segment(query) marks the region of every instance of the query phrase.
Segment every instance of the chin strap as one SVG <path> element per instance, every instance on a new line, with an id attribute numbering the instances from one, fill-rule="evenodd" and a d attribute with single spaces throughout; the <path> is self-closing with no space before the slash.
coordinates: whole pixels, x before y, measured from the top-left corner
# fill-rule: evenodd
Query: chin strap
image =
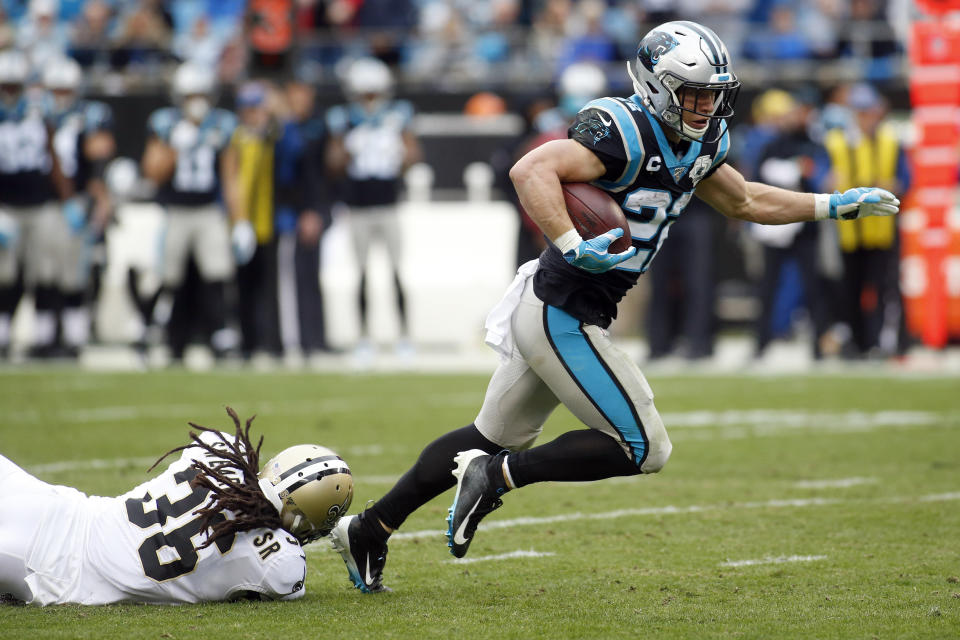
<path id="1" fill-rule="evenodd" d="M 262 492 L 267 499 L 276 509 L 279 515 L 282 512 L 282 502 L 273 484 L 267 478 L 262 478 L 257 482 Z"/>

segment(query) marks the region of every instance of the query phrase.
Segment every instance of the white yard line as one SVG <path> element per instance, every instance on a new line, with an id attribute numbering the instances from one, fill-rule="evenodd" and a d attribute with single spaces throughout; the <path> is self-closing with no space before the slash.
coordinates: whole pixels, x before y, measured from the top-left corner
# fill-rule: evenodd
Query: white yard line
<path id="1" fill-rule="evenodd" d="M 810 480 L 804 480 L 793 483 L 794 488 L 807 489 L 848 488 L 861 485 L 878 483 L 880 479 L 873 477 L 851 477 L 849 478 Z"/>
<path id="2" fill-rule="evenodd" d="M 801 508 L 857 503 L 876 504 L 893 504 L 923 502 L 960 501 L 960 492 L 947 493 L 883 498 L 874 500 L 855 500 L 832 498 L 786 499 L 776 499 L 765 501 L 734 503 L 720 503 L 704 505 L 668 506 L 633 509 L 624 509 L 599 513 L 583 513 L 577 512 L 541 517 L 527 517 L 504 520 L 487 521 L 479 526 L 479 530 L 488 530 L 510 528 L 529 525 L 545 525 L 571 521 L 617 519 L 625 517 L 634 517 L 687 514 L 736 509 Z M 398 532 L 391 536 L 391 540 L 400 540 L 430 538 L 445 535 L 444 530 L 424 530 L 409 532 Z"/>
<path id="3" fill-rule="evenodd" d="M 131 466 L 141 467 L 144 471 L 158 459 L 155 457 L 135 457 L 131 458 L 99 459 L 63 461 L 32 465 L 25 468 L 33 474 L 60 473 L 81 470 L 104 470 L 125 468 Z"/>
<path id="4" fill-rule="evenodd" d="M 552 552 L 540 552 L 533 550 L 516 550 L 516 551 L 495 555 L 482 556 L 467 558 L 457 558 L 447 561 L 454 564 L 467 564 L 480 562 L 506 560 L 520 558 L 538 558 L 555 556 L 556 554 Z"/>
<path id="5" fill-rule="evenodd" d="M 33 424 L 52 421 L 66 424 L 108 422 L 138 419 L 164 419 L 179 420 L 184 424 L 200 415 L 208 415 L 211 410 L 210 403 L 195 403 L 123 405 L 53 410 L 49 412 L 30 409 L 10 411 L 4 415 L 5 424 Z M 367 396 L 340 397 L 300 402 L 289 402 L 257 401 L 252 404 L 255 412 L 261 415 L 319 415 L 351 412 L 371 406 Z M 479 407 L 482 402 L 482 396 L 475 393 L 451 393 L 400 397 L 390 400 L 390 407 L 396 409 L 416 407 L 430 408 L 443 407 Z"/>
<path id="6" fill-rule="evenodd" d="M 766 557 L 761 559 L 752 559 L 722 562 L 719 566 L 726 567 L 738 567 L 771 564 L 776 564 L 798 562 L 807 562 L 823 560 L 828 557 L 824 555 L 807 555 L 805 556 L 793 555 L 789 556 Z"/>

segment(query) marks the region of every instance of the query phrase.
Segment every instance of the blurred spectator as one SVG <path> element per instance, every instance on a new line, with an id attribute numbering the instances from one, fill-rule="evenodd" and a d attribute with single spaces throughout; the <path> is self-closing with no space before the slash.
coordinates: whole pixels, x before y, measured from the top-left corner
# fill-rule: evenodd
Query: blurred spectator
<path id="1" fill-rule="evenodd" d="M 140 0 L 119 17 L 113 57 L 113 66 L 124 67 L 131 65 L 156 65 L 168 59 L 172 30 L 172 17 L 164 10 L 162 0 Z"/>
<path id="2" fill-rule="evenodd" d="M 806 38 L 799 28 L 797 22 L 796 10 L 792 4 L 780 1 L 776 3 L 771 10 L 766 28 L 759 30 L 746 39 L 744 43 L 744 57 L 748 59 L 765 61 L 772 60 L 803 60 L 811 57 L 812 51 Z"/>
<path id="3" fill-rule="evenodd" d="M 779 134 L 778 121 L 786 115 L 793 107 L 793 99 L 785 90 L 775 88 L 766 90 L 754 99 L 751 105 L 750 123 L 738 125 L 737 136 L 730 136 L 742 142 L 734 142 L 730 152 L 731 159 L 735 167 L 749 180 L 757 180 L 757 168 L 761 154 L 771 140 Z"/>
<path id="4" fill-rule="evenodd" d="M 776 335 L 775 314 L 779 302 L 788 299 L 786 318 L 780 325 L 789 330 L 794 303 L 790 298 L 802 300 L 808 312 L 811 326 L 811 348 L 814 359 L 822 358 L 821 340 L 831 324 L 827 297 L 821 284 L 818 236 L 821 226 L 813 221 L 770 226 L 750 224 L 748 230 L 763 247 L 763 268 L 758 287 L 761 309 L 756 326 L 756 354 L 759 358 Z M 758 164 L 757 178 L 765 183 L 800 192 L 821 192 L 825 190 L 830 168 L 829 160 L 823 147 L 810 139 L 807 126 L 814 115 L 814 104 L 790 99 L 785 112 L 774 120 L 779 133 L 765 146 Z M 791 273 L 796 273 L 798 278 L 790 280 Z"/>
<path id="5" fill-rule="evenodd" d="M 567 38 L 568 23 L 571 19 L 572 4 L 570 0 L 546 0 L 541 9 L 536 15 L 527 43 L 529 63 L 534 73 L 545 73 L 555 74 L 557 70 L 557 63 L 559 52 L 563 51 L 563 45 Z"/>
<path id="6" fill-rule="evenodd" d="M 50 61 L 60 58 L 65 55 L 68 38 L 66 26 L 58 21 L 58 7 L 57 0 L 30 0 L 28 15 L 20 24 L 17 34 L 17 47 L 27 54 L 31 65 L 35 69 L 41 69 Z"/>
<path id="7" fill-rule="evenodd" d="M 10 48 L 15 44 L 16 38 L 16 29 L 5 10 L 1 5 L 0 7 L 0 50 Z"/>
<path id="8" fill-rule="evenodd" d="M 370 330 L 366 292 L 368 255 L 373 243 L 379 241 L 385 244 L 393 272 L 401 337 L 395 346 L 399 356 L 408 357 L 412 355 L 403 284 L 399 272 L 402 248 L 396 206 L 400 192 L 400 179 L 405 169 L 421 158 L 420 146 L 411 128 L 413 112 L 410 103 L 392 99 L 393 79 L 387 65 L 374 58 L 360 58 L 346 68 L 342 83 L 350 104 L 335 106 L 328 111 L 326 121 L 329 134 L 326 157 L 329 172 L 340 180 L 340 196 L 346 207 L 357 264 L 361 272 L 359 291 L 361 337 L 355 353 L 357 364 L 362 367 L 369 366 L 376 352 L 369 336 Z"/>
<path id="9" fill-rule="evenodd" d="M 294 44 L 293 0 L 250 0 L 247 6 L 246 25 L 246 41 L 250 51 L 249 70 L 251 74 L 261 74 L 278 73 L 287 69 Z"/>
<path id="10" fill-rule="evenodd" d="M 846 56 L 854 56 L 866 61 L 866 65 L 862 70 L 867 80 L 882 80 L 890 77 L 895 71 L 895 61 L 900 49 L 897 39 L 885 15 L 886 2 L 878 0 L 852 0 L 849 4 L 849 18 L 843 28 L 838 46 L 839 52 Z"/>
<path id="11" fill-rule="evenodd" d="M 617 50 L 614 41 L 605 33 L 603 20 L 606 7 L 604 0 L 580 0 L 576 5 L 568 25 L 567 37 L 563 41 L 557 65 L 557 73 L 561 72 L 570 64 L 587 61 L 601 64 L 617 60 Z"/>
<path id="12" fill-rule="evenodd" d="M 110 26 L 112 17 L 112 7 L 104 0 L 91 0 L 83 6 L 82 13 L 77 17 L 71 26 L 69 44 L 70 55 L 76 59 L 83 67 L 109 65 L 112 53 L 110 48 L 111 44 Z"/>
<path id="13" fill-rule="evenodd" d="M 363 0 L 359 5 L 353 20 L 354 25 L 361 30 L 368 45 L 370 54 L 394 67 L 401 61 L 405 40 L 409 31 L 416 25 L 416 10 L 412 0 Z"/>
<path id="14" fill-rule="evenodd" d="M 322 235 L 331 224 L 331 216 L 323 164 L 324 124 L 322 114 L 317 112 L 315 90 L 309 78 L 295 77 L 285 84 L 286 111 L 276 153 L 277 230 L 280 235 L 279 244 L 281 284 L 281 318 L 291 315 L 288 306 L 296 306 L 296 339 L 303 354 L 308 359 L 330 349 L 326 343 L 324 310 L 320 279 Z M 290 264 L 293 269 L 293 277 L 291 302 L 283 295 L 285 278 Z"/>
<path id="15" fill-rule="evenodd" d="M 846 353 L 851 356 L 870 355 L 892 356 L 901 353 L 904 348 L 904 317 L 899 287 L 899 250 L 898 217 L 892 216 L 837 222 L 844 268 L 843 316 L 850 330 L 851 342 Z M 830 155 L 836 190 L 843 191 L 864 180 L 902 196 L 909 189 L 911 178 L 905 152 L 893 127 L 886 121 L 887 103 L 871 85 L 858 84 L 851 87 L 848 94 L 848 104 L 854 115 L 855 127 L 851 130 L 833 129 L 827 133 L 825 144 Z"/>
<path id="16" fill-rule="evenodd" d="M 201 14 L 195 18 L 190 30 L 179 34 L 172 41 L 172 53 L 183 62 L 188 62 L 214 69 L 218 68 L 221 52 L 224 44 L 220 36 L 211 29 L 210 19 L 207 15 Z"/>
<path id="17" fill-rule="evenodd" d="M 647 336 L 650 361 L 674 355 L 693 360 L 708 358 L 713 354 L 716 322 L 714 313 L 716 282 L 716 270 L 714 240 L 718 224 L 715 211 L 699 199 L 693 199 L 670 230 L 670 241 L 664 243 L 648 275 L 651 285 L 650 301 L 647 312 Z"/>

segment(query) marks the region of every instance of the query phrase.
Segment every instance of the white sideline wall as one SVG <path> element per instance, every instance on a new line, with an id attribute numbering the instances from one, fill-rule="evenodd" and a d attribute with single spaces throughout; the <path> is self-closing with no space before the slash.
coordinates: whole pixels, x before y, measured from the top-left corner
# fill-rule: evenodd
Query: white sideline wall
<path id="1" fill-rule="evenodd" d="M 494 201 L 436 202 L 401 202 L 398 212 L 404 249 L 400 277 L 404 283 L 411 338 L 416 345 L 460 348 L 482 344 L 482 326 L 486 313 L 498 301 L 515 274 L 515 256 L 519 219 L 511 203 Z M 109 229 L 107 237 L 108 264 L 97 312 L 100 339 L 110 342 L 129 342 L 139 335 L 141 324 L 127 293 L 126 274 L 131 265 L 145 271 L 148 278 L 157 278 L 163 215 L 159 205 L 126 203 L 117 213 L 117 223 Z M 327 339 L 333 347 L 350 348 L 359 336 L 358 286 L 360 276 L 347 234 L 347 222 L 337 215 L 322 239 L 321 283 L 323 288 Z M 369 308 L 372 340 L 388 344 L 397 338 L 399 326 L 394 306 L 394 288 L 385 249 L 377 245 L 371 252 L 368 274 Z"/>

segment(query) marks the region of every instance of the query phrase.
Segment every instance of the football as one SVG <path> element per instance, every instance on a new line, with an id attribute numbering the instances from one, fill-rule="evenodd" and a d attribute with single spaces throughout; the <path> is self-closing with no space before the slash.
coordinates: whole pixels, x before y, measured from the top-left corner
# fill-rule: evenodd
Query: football
<path id="1" fill-rule="evenodd" d="M 621 208 L 612 197 L 602 190 L 587 183 L 563 183 L 562 187 L 565 203 L 569 216 L 576 229 L 584 239 L 590 239 L 618 227 L 623 229 L 624 235 L 609 246 L 609 253 L 619 253 L 628 249 L 631 245 L 631 236 L 627 220 Z"/>

